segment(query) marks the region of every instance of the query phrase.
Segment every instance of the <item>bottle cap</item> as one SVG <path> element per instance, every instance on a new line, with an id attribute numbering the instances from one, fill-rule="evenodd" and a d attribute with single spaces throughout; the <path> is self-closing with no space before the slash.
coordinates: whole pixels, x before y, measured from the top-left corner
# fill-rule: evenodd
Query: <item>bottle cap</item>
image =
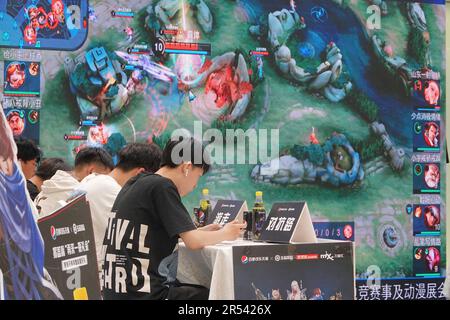
<path id="1" fill-rule="evenodd" d="M 78 288 L 73 291 L 74 300 L 88 300 L 88 296 L 86 287 L 80 287 L 82 288 Z"/>
<path id="2" fill-rule="evenodd" d="M 203 189 L 202 192 L 203 195 L 209 195 L 209 190 L 207 189 Z"/>
<path id="3" fill-rule="evenodd" d="M 256 193 L 255 193 L 257 197 L 262 197 L 263 196 L 263 192 L 261 191 L 256 191 Z"/>

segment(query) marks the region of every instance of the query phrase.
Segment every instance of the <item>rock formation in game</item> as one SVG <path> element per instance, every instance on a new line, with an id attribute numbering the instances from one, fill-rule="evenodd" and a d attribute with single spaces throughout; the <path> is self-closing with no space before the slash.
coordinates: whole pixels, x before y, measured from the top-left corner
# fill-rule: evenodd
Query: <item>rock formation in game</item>
<path id="1" fill-rule="evenodd" d="M 151 5 L 147 8 L 148 15 L 155 17 L 159 20 L 160 24 L 163 28 L 167 27 L 172 24 L 172 20 L 179 11 L 186 9 L 182 7 L 183 3 L 182 1 L 165 0 L 161 0 Z M 193 11 L 197 21 L 200 26 L 205 33 L 211 33 L 213 26 L 213 18 L 209 8 L 203 0 L 186 0 L 184 3 Z M 153 23 L 152 21 L 148 20 L 147 23 Z"/>
<path id="2" fill-rule="evenodd" d="M 322 183 L 337 187 L 340 186 L 351 185 L 356 182 L 364 179 L 364 171 L 362 167 L 359 154 L 355 151 L 346 137 L 342 134 L 335 133 L 323 145 L 311 143 L 309 146 L 294 146 L 290 155 L 284 155 L 279 158 L 274 159 L 266 163 L 255 166 L 252 171 L 251 176 L 255 181 L 269 183 L 285 185 L 296 185 L 304 183 Z"/>
<path id="3" fill-rule="evenodd" d="M 282 9 L 282 10 L 269 13 L 267 21 L 260 24 L 251 26 L 248 31 L 263 43 L 268 44 L 273 52 L 278 69 L 284 76 L 308 87 L 308 89 L 314 92 L 321 92 L 328 99 L 333 102 L 338 102 L 344 99 L 346 95 L 352 88 L 352 83 L 348 81 L 343 85 L 338 86 L 336 83 L 342 72 L 343 65 L 342 60 L 343 57 L 340 50 L 335 43 L 331 42 L 327 45 L 323 61 L 317 67 L 305 69 L 297 65 L 296 60 L 292 58 L 292 53 L 286 44 L 291 35 L 297 31 L 307 28 L 303 17 L 300 17 L 296 11 Z"/>

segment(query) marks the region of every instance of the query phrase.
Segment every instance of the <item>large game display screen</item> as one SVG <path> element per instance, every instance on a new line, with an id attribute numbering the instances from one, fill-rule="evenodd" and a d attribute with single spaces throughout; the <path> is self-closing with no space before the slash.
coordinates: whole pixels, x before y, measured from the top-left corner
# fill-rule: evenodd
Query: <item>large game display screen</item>
<path id="1" fill-rule="evenodd" d="M 414 280 L 439 279 L 445 272 L 445 114 L 445 1 L 321 0 L 188 0 L 132 1 L 32 0 L 14 1 L 0 0 L 0 93 L 5 114 L 14 134 L 36 140 L 48 157 L 64 157 L 71 161 L 81 148 L 92 145 L 103 146 L 114 156 L 128 142 L 146 141 L 163 145 L 175 129 L 182 129 L 205 140 L 222 135 L 226 144 L 223 151 L 215 153 L 213 170 L 203 178 L 196 191 L 184 199 L 188 209 L 198 205 L 201 187 L 209 188 L 212 199 L 244 199 L 252 204 L 255 190 L 261 191 L 267 209 L 276 201 L 307 201 L 313 220 L 352 226 L 344 231 L 356 242 L 356 272 L 359 279 L 373 278 Z M 236 147 L 236 156 L 225 158 L 240 140 L 226 137 L 240 130 L 247 133 L 243 148 Z M 250 156 L 255 145 L 258 149 L 256 160 Z M 247 155 L 243 164 L 238 162 L 240 153 Z M 343 232 L 333 228 L 325 233 Z M 373 291 L 364 298 L 377 297 Z"/>

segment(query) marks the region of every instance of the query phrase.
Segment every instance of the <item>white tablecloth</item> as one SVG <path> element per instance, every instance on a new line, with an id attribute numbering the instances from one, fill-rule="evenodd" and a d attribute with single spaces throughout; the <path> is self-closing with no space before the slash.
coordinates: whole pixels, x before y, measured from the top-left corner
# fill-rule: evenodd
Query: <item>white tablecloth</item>
<path id="1" fill-rule="evenodd" d="M 272 245 L 268 243 L 262 243 L 240 240 L 232 242 L 226 242 L 212 246 L 208 246 L 200 250 L 191 250 L 187 249 L 184 243 L 180 242 L 179 247 L 177 278 L 181 283 L 200 285 L 210 289 L 209 300 L 234 300 L 234 281 L 233 258 L 233 246 Z"/>

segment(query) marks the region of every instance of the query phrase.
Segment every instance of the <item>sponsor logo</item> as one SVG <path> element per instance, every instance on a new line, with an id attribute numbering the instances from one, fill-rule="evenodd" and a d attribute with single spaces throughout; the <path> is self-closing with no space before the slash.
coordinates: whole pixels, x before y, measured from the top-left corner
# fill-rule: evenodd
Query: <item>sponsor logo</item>
<path id="1" fill-rule="evenodd" d="M 50 228 L 50 234 L 53 240 L 55 240 L 60 236 L 70 234 L 70 229 L 69 227 L 57 228 L 56 228 L 52 225 Z"/>
<path id="2" fill-rule="evenodd" d="M 241 261 L 243 264 L 247 264 L 249 261 L 248 257 L 247 256 L 243 256 L 241 257 Z"/>

